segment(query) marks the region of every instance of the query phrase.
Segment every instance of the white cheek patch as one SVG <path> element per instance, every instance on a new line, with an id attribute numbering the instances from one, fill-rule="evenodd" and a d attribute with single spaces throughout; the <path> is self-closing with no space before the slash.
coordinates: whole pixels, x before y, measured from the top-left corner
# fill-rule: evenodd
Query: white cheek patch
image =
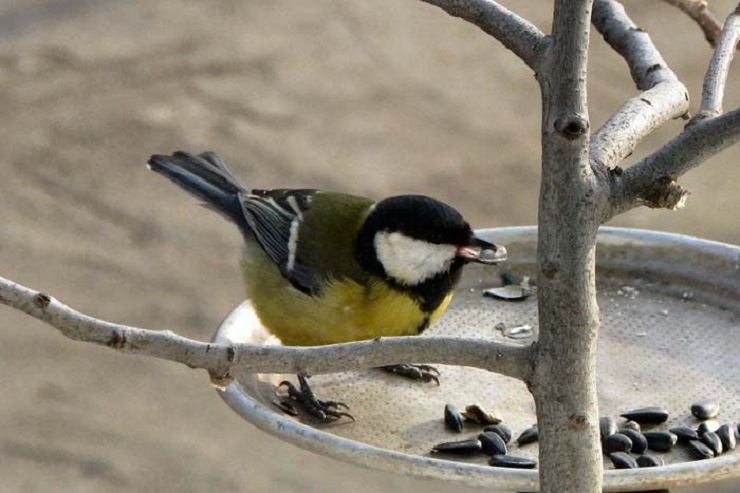
<path id="1" fill-rule="evenodd" d="M 378 259 L 389 276 L 401 284 L 409 286 L 414 286 L 441 273 L 448 271 L 456 255 L 457 247 L 453 245 L 443 244 L 435 244 L 409 237 L 397 232 L 379 231 L 375 236 L 374 241 L 375 251 Z"/>

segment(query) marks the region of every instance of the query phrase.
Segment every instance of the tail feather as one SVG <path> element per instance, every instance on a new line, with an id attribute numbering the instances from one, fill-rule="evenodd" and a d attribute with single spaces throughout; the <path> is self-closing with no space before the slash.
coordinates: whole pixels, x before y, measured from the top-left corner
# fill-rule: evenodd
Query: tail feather
<path id="1" fill-rule="evenodd" d="M 204 205 L 216 211 L 235 223 L 241 228 L 247 228 L 241 203 L 241 196 L 250 192 L 240 184 L 236 178 L 228 169 L 220 158 L 214 152 L 206 152 L 196 155 L 181 151 L 177 151 L 171 155 L 152 155 L 148 162 L 149 169 L 166 177 L 188 192 L 204 201 Z"/>

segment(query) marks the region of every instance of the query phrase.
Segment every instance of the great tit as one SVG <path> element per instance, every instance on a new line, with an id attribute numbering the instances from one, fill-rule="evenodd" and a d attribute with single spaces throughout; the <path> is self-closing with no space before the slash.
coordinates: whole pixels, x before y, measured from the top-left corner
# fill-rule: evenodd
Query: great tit
<path id="1" fill-rule="evenodd" d="M 148 162 L 150 169 L 167 177 L 239 227 L 246 243 L 241 264 L 247 294 L 262 324 L 284 344 L 300 346 L 332 344 L 383 337 L 420 334 L 440 317 L 448 305 L 464 265 L 471 262 L 495 264 L 506 259 L 506 250 L 477 237 L 458 211 L 435 199 L 420 195 L 400 195 L 377 201 L 353 195 L 309 189 L 250 190 L 242 186 L 215 153 L 207 152 L 197 155 L 179 151 L 171 155 L 153 155 Z"/>

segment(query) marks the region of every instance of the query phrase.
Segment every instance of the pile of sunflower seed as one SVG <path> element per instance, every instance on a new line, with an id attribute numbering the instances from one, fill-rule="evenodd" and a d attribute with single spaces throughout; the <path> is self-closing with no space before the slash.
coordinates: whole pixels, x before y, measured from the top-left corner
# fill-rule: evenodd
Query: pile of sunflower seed
<path id="1" fill-rule="evenodd" d="M 720 424 L 713 419 L 719 415 L 720 405 L 711 401 L 701 401 L 691 405 L 690 410 L 699 423 L 696 429 L 685 426 L 679 426 L 666 429 L 657 428 L 668 420 L 669 414 L 665 409 L 658 407 L 650 407 L 633 410 L 619 415 L 627 420 L 618 428 L 615 419 L 611 417 L 603 417 L 599 420 L 603 454 L 608 455 L 617 470 L 641 467 L 653 467 L 665 465 L 662 457 L 646 454 L 647 450 L 659 452 L 670 452 L 676 445 L 688 447 L 692 457 L 696 459 L 707 459 L 718 456 L 727 451 L 735 449 L 740 430 L 739 424 L 733 423 Z M 650 426 L 656 428 L 643 432 L 642 426 Z M 635 459 L 631 454 L 638 455 Z"/>
<path id="2" fill-rule="evenodd" d="M 740 433 L 740 423 L 730 423 L 720 424 L 713 419 L 719 415 L 720 405 L 710 401 L 702 401 L 691 405 L 690 409 L 695 418 L 700 421 L 696 429 L 680 426 L 664 429 L 659 428 L 669 419 L 669 413 L 661 407 L 649 407 L 633 410 L 619 415 L 626 420 L 619 427 L 614 417 L 602 417 L 599 422 L 603 453 L 609 457 L 615 468 L 624 469 L 643 467 L 655 467 L 664 465 L 664 458 L 646 452 L 670 452 L 676 445 L 688 447 L 694 459 L 707 459 L 735 449 Z M 537 467 L 537 462 L 531 459 L 509 455 L 507 447 L 512 437 L 511 431 L 503 422 L 497 413 L 487 411 L 477 404 L 466 406 L 465 411 L 459 412 L 453 404 L 446 404 L 444 414 L 445 425 L 451 431 L 463 433 L 466 421 L 484 426 L 483 431 L 475 437 L 437 444 L 432 449 L 432 453 L 465 456 L 485 454 L 490 456 L 489 462 L 492 466 L 531 469 Z M 538 426 L 534 424 L 522 432 L 516 440 L 519 447 L 539 440 Z M 652 429 L 643 431 L 644 426 Z"/>
<path id="3" fill-rule="evenodd" d="M 509 455 L 507 447 L 512 437 L 512 432 L 502 421 L 498 413 L 485 410 L 481 405 L 473 404 L 465 407 L 465 411 L 461 412 L 453 404 L 446 404 L 444 414 L 445 426 L 453 432 L 463 433 L 465 422 L 469 422 L 484 426 L 483 430 L 475 437 L 457 441 L 446 442 L 435 445 L 432 449 L 432 453 L 462 456 L 470 456 L 483 453 L 490 456 L 489 462 L 492 466 L 525 469 L 534 469 L 537 465 L 537 461 L 528 458 Z M 516 439 L 519 445 L 533 442 L 537 440 L 537 431 L 536 426 L 531 429 L 526 437 L 522 438 L 525 434 Z"/>

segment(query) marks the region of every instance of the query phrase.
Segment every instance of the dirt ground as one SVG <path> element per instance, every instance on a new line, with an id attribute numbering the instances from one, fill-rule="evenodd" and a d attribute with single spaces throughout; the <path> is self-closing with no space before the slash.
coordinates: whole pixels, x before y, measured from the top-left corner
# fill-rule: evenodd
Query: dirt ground
<path id="1" fill-rule="evenodd" d="M 332 188 L 375 197 L 412 192 L 434 195 L 458 207 L 477 228 L 535 224 L 538 177 L 540 108 L 534 76 L 498 43 L 475 28 L 421 2 L 341 0 L 287 1 L 1 0 L 0 5 L 0 141 L 0 275 L 48 293 L 95 317 L 155 329 L 169 329 L 191 338 L 208 339 L 217 323 L 243 296 L 236 265 L 240 243 L 236 230 L 144 167 L 148 155 L 181 149 L 218 151 L 247 186 Z M 307 492 L 466 491 L 454 486 L 371 471 L 318 456 L 280 442 L 244 423 L 219 401 L 203 373 L 162 361 L 124 356 L 62 338 L 53 329 L 4 307 L 0 314 L 0 492 L 251 491 Z M 740 244 L 740 195 L 735 191 L 740 175 L 736 147 L 723 152 L 681 180 L 693 192 L 686 209 L 678 212 L 635 210 L 614 221 L 615 225 L 670 231 Z M 667 61 L 690 88 L 695 111 L 710 50 L 696 26 L 663 2 L 626 1 L 635 20 L 650 32 Z M 592 127 L 597 127 L 625 99 L 636 94 L 623 62 L 595 35 L 590 80 Z M 548 2 L 506 2 L 547 30 Z M 678 133 L 681 121 L 669 124 L 637 149 L 636 159 Z M 738 107 L 740 95 L 736 62 L 725 107 Z M 726 484 L 689 491 L 737 491 L 737 485 Z M 723 16 L 735 1 L 709 2 Z"/>

